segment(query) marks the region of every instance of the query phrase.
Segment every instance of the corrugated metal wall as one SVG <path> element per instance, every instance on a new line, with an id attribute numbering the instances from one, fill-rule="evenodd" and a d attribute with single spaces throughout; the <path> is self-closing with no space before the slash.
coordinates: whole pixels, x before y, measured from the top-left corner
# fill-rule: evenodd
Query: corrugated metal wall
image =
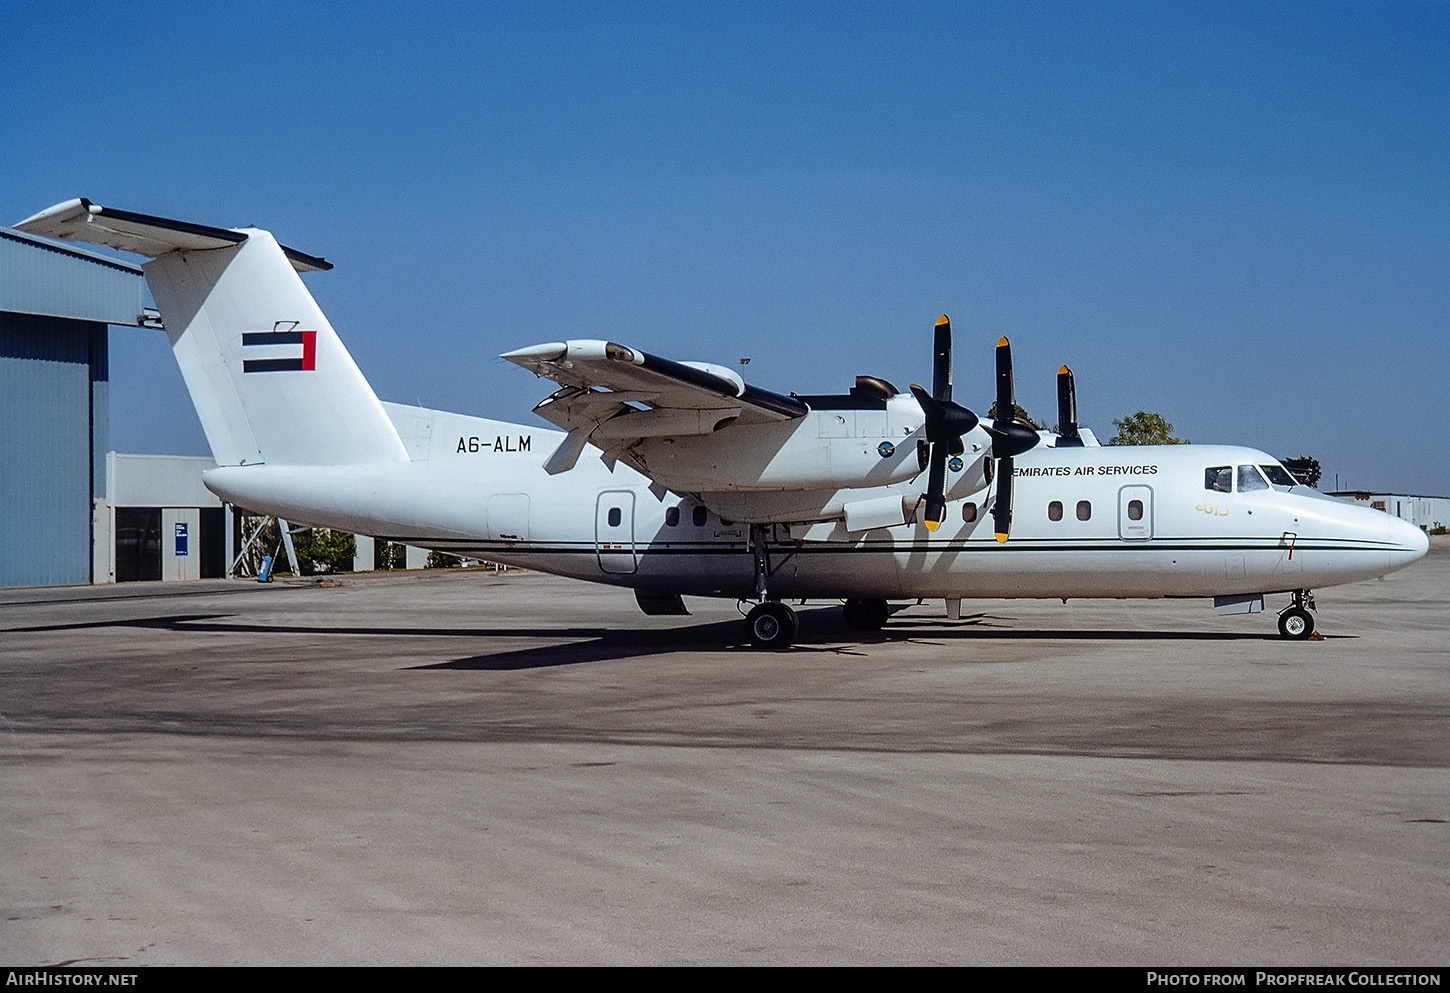
<path id="1" fill-rule="evenodd" d="M 0 587 L 91 582 L 92 495 L 104 496 L 104 462 L 107 398 L 106 324 L 0 312 Z"/>
<path id="2" fill-rule="evenodd" d="M 58 246 L 22 232 L 0 228 L 0 311 L 53 316 L 113 324 L 136 325 L 143 310 L 143 281 L 139 267 L 67 246 Z"/>
<path id="3" fill-rule="evenodd" d="M 104 498 L 109 410 L 107 324 L 137 324 L 144 304 L 142 271 L 132 264 L 0 227 L 0 586 L 88 583 L 93 580 L 93 498 Z"/>

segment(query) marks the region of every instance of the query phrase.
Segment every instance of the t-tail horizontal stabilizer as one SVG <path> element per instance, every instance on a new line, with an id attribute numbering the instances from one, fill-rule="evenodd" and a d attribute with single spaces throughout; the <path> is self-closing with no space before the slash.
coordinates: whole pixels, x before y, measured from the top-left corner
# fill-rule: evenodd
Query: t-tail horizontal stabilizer
<path id="1" fill-rule="evenodd" d="M 407 461 L 406 451 L 384 409 L 297 273 L 332 268 L 325 260 L 282 247 L 267 231 L 253 228 L 228 230 L 111 209 L 80 198 L 49 208 L 15 226 L 23 231 L 64 240 L 86 241 L 152 257 L 143 269 L 217 464 L 333 465 Z"/>

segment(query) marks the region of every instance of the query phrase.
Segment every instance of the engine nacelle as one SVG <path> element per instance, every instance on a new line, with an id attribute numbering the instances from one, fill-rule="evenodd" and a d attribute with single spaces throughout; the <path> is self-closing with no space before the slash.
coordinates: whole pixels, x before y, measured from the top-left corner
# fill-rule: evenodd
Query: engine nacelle
<path id="1" fill-rule="evenodd" d="M 807 523 L 844 520 L 847 531 L 856 532 L 900 525 L 915 519 L 924 484 L 924 479 L 870 488 L 846 488 L 831 490 L 701 492 L 700 499 L 723 519 L 745 523 Z M 954 469 L 949 462 L 945 494 L 949 501 L 963 499 L 987 490 L 992 474 L 992 460 L 979 454 L 969 465 L 963 456 L 961 469 Z"/>
<path id="2" fill-rule="evenodd" d="M 727 423 L 708 436 L 644 438 L 630 448 L 652 478 L 676 492 L 790 492 L 872 488 L 910 481 L 921 472 L 916 443 L 923 438 L 921 409 L 911 396 L 899 396 L 870 405 L 848 406 L 843 402 L 812 411 L 801 419 L 753 424 Z M 969 440 L 966 458 L 973 456 L 971 441 L 976 441 L 978 451 L 988 443 L 985 435 Z"/>

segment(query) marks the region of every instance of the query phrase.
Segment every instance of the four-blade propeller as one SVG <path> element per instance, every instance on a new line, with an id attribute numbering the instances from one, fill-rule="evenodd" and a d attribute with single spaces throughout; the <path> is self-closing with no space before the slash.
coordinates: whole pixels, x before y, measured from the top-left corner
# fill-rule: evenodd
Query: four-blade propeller
<path id="1" fill-rule="evenodd" d="M 933 392 L 929 394 L 920 386 L 912 384 L 910 389 L 922 407 L 925 419 L 925 435 L 930 446 L 928 483 L 924 520 L 928 530 L 935 530 L 944 518 L 946 500 L 944 494 L 947 456 L 960 454 L 965 450 L 961 437 L 978 426 L 979 419 L 974 412 L 952 401 L 952 372 L 950 323 L 946 315 L 942 315 L 936 324 L 934 344 Z"/>
<path id="2" fill-rule="evenodd" d="M 926 439 L 930 447 L 928 485 L 925 493 L 924 522 L 928 530 L 935 530 L 945 517 L 945 474 L 947 457 L 961 454 L 964 449 L 963 436 L 980 424 L 976 413 L 952 401 L 951 342 L 950 324 L 946 315 L 942 315 L 935 326 L 933 390 L 930 394 L 914 383 L 910 390 L 922 406 Z M 992 423 L 981 425 L 991 440 L 990 455 L 995 461 L 995 497 L 992 511 L 997 541 L 1006 541 L 1010 532 L 1014 457 L 1027 451 L 1038 443 L 1039 435 L 1030 423 L 1016 415 L 1010 347 L 1004 336 L 996 346 L 997 417 Z"/>

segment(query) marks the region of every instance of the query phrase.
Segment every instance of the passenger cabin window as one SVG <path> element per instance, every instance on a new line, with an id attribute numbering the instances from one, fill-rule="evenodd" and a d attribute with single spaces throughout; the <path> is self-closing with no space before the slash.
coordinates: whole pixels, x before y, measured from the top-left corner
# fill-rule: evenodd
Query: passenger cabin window
<path id="1" fill-rule="evenodd" d="M 702 527 L 707 523 L 708 513 L 705 507 L 696 505 L 693 509 L 692 519 L 695 526 Z"/>
<path id="2" fill-rule="evenodd" d="M 673 506 L 666 509 L 665 518 L 665 524 L 669 527 L 676 527 L 679 523 L 680 514 L 678 506 Z"/>
<path id="3" fill-rule="evenodd" d="M 1230 493 L 1232 489 L 1232 467 L 1228 466 L 1214 467 L 1205 469 L 1205 488 L 1209 490 Z"/>
<path id="4" fill-rule="evenodd" d="M 1238 489 L 1240 493 L 1269 489 L 1269 484 L 1254 465 L 1240 465 L 1238 469 Z"/>
<path id="5" fill-rule="evenodd" d="M 963 503 L 962 510 L 963 521 L 967 523 L 976 522 L 978 510 L 977 506 L 974 502 L 968 501 Z"/>
<path id="6" fill-rule="evenodd" d="M 621 508 L 615 507 L 609 510 L 607 517 L 609 527 L 616 527 L 620 525 L 622 519 Z"/>
<path id="7" fill-rule="evenodd" d="M 1132 521 L 1141 521 L 1144 515 L 1144 503 L 1140 500 L 1135 499 L 1128 502 L 1128 518 Z"/>
<path id="8" fill-rule="evenodd" d="M 1082 500 L 1077 503 L 1076 510 L 1076 516 L 1079 521 L 1088 521 L 1091 517 L 1091 503 L 1086 500 Z"/>
<path id="9" fill-rule="evenodd" d="M 1063 507 L 1061 501 L 1053 501 L 1049 504 L 1048 511 L 1048 516 L 1050 521 L 1058 521 L 1062 520 L 1063 514 Z"/>

